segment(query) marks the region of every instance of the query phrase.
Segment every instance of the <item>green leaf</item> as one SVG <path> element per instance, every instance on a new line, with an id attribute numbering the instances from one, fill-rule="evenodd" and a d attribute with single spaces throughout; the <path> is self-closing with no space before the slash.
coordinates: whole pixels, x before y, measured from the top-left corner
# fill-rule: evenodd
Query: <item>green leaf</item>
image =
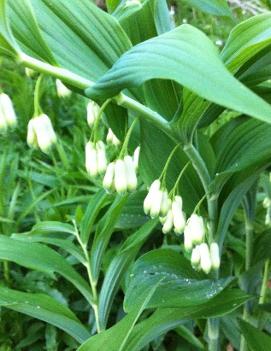
<path id="1" fill-rule="evenodd" d="M 98 224 L 96 231 L 94 240 L 91 249 L 90 258 L 90 262 L 93 278 L 96 282 L 99 276 L 103 254 L 105 251 L 114 230 L 114 227 L 121 213 L 123 207 L 127 200 L 127 196 L 117 196 L 107 212 L 105 214 Z"/>
<path id="2" fill-rule="evenodd" d="M 80 347 L 79 347 L 78 351 L 95 351 L 100 349 L 102 350 L 108 348 L 108 345 L 110 345 L 110 351 L 121 351 L 130 350 L 127 347 L 127 342 L 131 334 L 138 319 L 146 307 L 149 301 L 158 286 L 156 285 L 152 287 L 149 293 L 146 297 L 142 304 L 135 306 L 131 312 L 117 324 L 111 328 L 93 337 L 88 340 Z"/>
<path id="3" fill-rule="evenodd" d="M 206 303 L 202 305 L 179 308 L 164 308 L 156 310 L 150 317 L 137 325 L 136 326 L 129 339 L 127 345 L 127 350 L 132 351 L 140 351 L 153 340 L 169 331 L 174 329 L 178 326 L 185 320 L 194 318 L 194 319 L 220 316 L 233 311 L 248 300 L 248 296 L 239 290 L 226 290 L 221 293 Z"/>
<path id="4" fill-rule="evenodd" d="M 229 7 L 226 0 L 185 0 L 185 1 L 201 10 L 202 11 L 213 15 L 220 16 L 230 16 L 231 14 Z M 180 0 L 177 1 L 181 2 Z"/>
<path id="5" fill-rule="evenodd" d="M 139 258 L 134 265 L 129 278 L 128 287 L 125 296 L 124 305 L 125 311 L 130 311 L 149 291 L 152 286 L 160 282 L 158 287 L 148 304 L 148 308 L 163 307 L 182 307 L 198 305 L 206 302 L 221 292 L 230 282 L 231 278 L 218 280 L 214 281 L 206 278 L 204 275 L 197 272 L 192 269 L 190 262 L 174 250 L 166 249 L 158 249 L 149 252 Z"/>
<path id="6" fill-rule="evenodd" d="M 103 77 L 92 87 L 86 90 L 87 95 L 93 98 L 105 98 L 116 95 L 123 89 L 138 86 L 151 79 L 171 79 L 181 84 L 205 99 L 226 107 L 270 123 L 271 107 L 263 100 L 244 86 L 230 74 L 219 58 L 218 54 L 216 49 L 209 39 L 199 30 L 189 25 L 182 25 L 174 30 L 142 43 L 136 46 L 123 55 Z"/>
<path id="7" fill-rule="evenodd" d="M 271 336 L 270 336 L 263 332 L 259 330 L 250 324 L 242 320 L 241 319 L 239 323 L 240 325 L 241 331 L 245 338 L 248 345 L 250 351 L 270 351 L 271 347 Z"/>
<path id="8" fill-rule="evenodd" d="M 7 0 L 0 0 L 0 52 L 1 52 L 6 55 L 11 56 L 16 56 L 19 50 L 18 46 L 15 41 L 12 35 L 7 18 L 6 1 Z"/>
<path id="9" fill-rule="evenodd" d="M 80 233 L 81 239 L 84 244 L 87 244 L 94 224 L 101 209 L 107 204 L 110 197 L 106 192 L 102 189 L 92 196 L 88 205 L 86 209 L 80 225 Z"/>
<path id="10" fill-rule="evenodd" d="M 41 221 L 43 222 L 39 222 L 32 227 L 31 232 L 30 230 L 31 235 L 49 234 L 53 233 L 53 234 L 57 233 L 58 234 L 62 233 L 75 235 L 75 230 L 73 226 L 67 223 L 65 223 L 57 221 Z"/>
<path id="11" fill-rule="evenodd" d="M 267 232 L 260 235 L 257 241 L 255 241 L 254 246 L 254 255 L 253 260 L 254 262 L 258 262 L 263 260 L 270 259 L 271 257 L 271 234 L 268 230 Z"/>
<path id="12" fill-rule="evenodd" d="M 0 287 L 0 306 L 22 313 L 26 314 L 34 318 L 40 319 L 61 329 L 73 337 L 79 342 L 81 343 L 91 336 L 87 330 L 76 317 L 69 308 L 61 304 L 49 296 L 45 295 L 46 294 L 28 293 L 22 292 L 4 287 Z"/>
<path id="13" fill-rule="evenodd" d="M 17 6 L 11 6 L 11 14 L 9 18 L 16 38 L 28 51 L 37 55 L 43 55 L 43 59 L 48 62 L 48 53 L 46 47 L 48 47 L 56 61 L 60 66 L 91 80 L 95 80 L 101 76 L 118 58 L 122 54 L 131 46 L 128 38 L 119 24 L 114 18 L 99 8 L 88 0 L 81 0 L 77 3 L 71 1 L 59 0 L 21 0 L 20 5 L 27 15 L 19 19 L 15 12 Z M 38 26 L 43 40 L 38 41 L 38 34 L 36 30 L 29 31 L 29 26 L 34 20 Z M 30 4 L 32 8 L 31 13 L 28 6 Z M 35 18 L 30 17 L 33 11 Z M 78 53 L 80 53 L 80 60 L 78 60 Z"/>
<path id="14" fill-rule="evenodd" d="M 239 24 L 232 30 L 221 54 L 221 58 L 232 72 L 235 72 L 243 65 L 265 48 L 270 45 L 271 41 L 271 15 L 270 13 L 271 12 L 251 17 L 251 18 Z"/>
<path id="15" fill-rule="evenodd" d="M 115 296 L 120 285 L 120 283 L 130 264 L 134 259 L 140 248 L 149 236 L 157 224 L 158 220 L 157 219 L 153 220 L 150 220 L 128 238 L 123 244 L 118 255 L 114 257 L 107 269 L 99 296 L 99 317 L 100 325 L 102 329 L 106 327 L 107 319 Z"/>
<path id="16" fill-rule="evenodd" d="M 0 236 L 0 259 L 14 262 L 25 267 L 47 273 L 54 277 L 54 273 L 60 274 L 74 285 L 91 304 L 92 298 L 89 287 L 85 280 L 67 262 L 62 256 L 52 249 L 44 245 L 36 243 L 28 243 L 10 238 L 5 236 Z"/>

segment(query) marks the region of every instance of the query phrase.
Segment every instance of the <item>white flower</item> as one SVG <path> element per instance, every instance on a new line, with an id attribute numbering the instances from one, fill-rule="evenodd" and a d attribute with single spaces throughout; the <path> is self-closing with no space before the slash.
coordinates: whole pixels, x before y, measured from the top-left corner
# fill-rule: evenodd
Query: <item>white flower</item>
<path id="1" fill-rule="evenodd" d="M 38 116 L 31 119 L 28 124 L 27 142 L 29 146 L 35 148 L 40 148 L 45 154 L 49 151 L 53 144 L 56 144 L 57 138 L 50 119 L 46 114 L 42 114 Z"/>
<path id="2" fill-rule="evenodd" d="M 119 193 L 123 193 L 127 191 L 128 184 L 127 179 L 126 170 L 126 166 L 124 160 L 118 159 L 115 163 L 115 169 L 114 182 L 114 186 L 117 192 Z"/>
<path id="3" fill-rule="evenodd" d="M 103 142 L 104 141 L 98 141 L 96 145 L 97 159 L 97 170 L 99 174 L 103 174 L 106 170 L 107 166 L 107 162 L 105 146 Z"/>
<path id="4" fill-rule="evenodd" d="M 171 200 L 169 198 L 168 193 L 165 189 L 163 192 L 162 190 L 162 199 L 160 207 L 160 212 L 158 213 L 162 216 L 166 216 L 168 212 L 171 207 Z"/>
<path id="5" fill-rule="evenodd" d="M 166 216 L 167 217 L 164 217 L 163 221 L 164 221 L 162 229 L 162 231 L 165 235 L 166 234 L 172 230 L 173 226 L 173 214 L 171 210 L 169 210 Z M 164 220 L 165 218 L 165 222 Z"/>
<path id="6" fill-rule="evenodd" d="M 263 206 L 264 208 L 268 208 L 271 207 L 271 199 L 269 197 L 265 197 L 263 201 Z"/>
<path id="7" fill-rule="evenodd" d="M 185 216 L 182 210 L 182 198 L 178 195 L 174 197 L 172 204 L 173 219 L 174 227 L 174 231 L 179 234 L 183 233 L 185 226 Z"/>
<path id="8" fill-rule="evenodd" d="M 144 201 L 144 203 L 143 205 L 145 214 L 147 215 L 151 212 L 150 211 L 152 204 L 152 197 L 155 192 L 159 191 L 160 187 L 161 184 L 159 179 L 156 179 L 151 185 L 149 189 L 149 191 Z"/>
<path id="9" fill-rule="evenodd" d="M 207 274 L 209 273 L 212 267 L 212 263 L 209 249 L 208 245 L 205 243 L 203 243 L 199 245 L 200 255 L 200 266 L 203 271 Z"/>
<path id="10" fill-rule="evenodd" d="M 89 101 L 89 102 L 87 106 L 87 120 L 89 127 L 92 127 L 94 124 L 96 120 L 99 113 L 100 107 L 93 101 Z"/>
<path id="11" fill-rule="evenodd" d="M 150 216 L 151 218 L 155 218 L 155 217 L 159 216 L 161 208 L 161 205 L 163 197 L 163 191 L 159 190 L 155 192 L 154 191 L 151 197 L 152 204 L 151 202 Z"/>
<path id="12" fill-rule="evenodd" d="M 136 171 L 138 168 L 139 162 L 140 150 L 140 146 L 138 146 L 134 151 L 133 158 L 134 164 Z"/>
<path id="13" fill-rule="evenodd" d="M 102 141 L 98 141 L 95 145 L 94 143 L 89 141 L 86 145 L 85 148 L 85 163 L 86 169 L 88 173 L 91 177 L 94 177 L 105 172 L 106 171 L 107 163 L 105 147 L 104 143 Z"/>
<path id="14" fill-rule="evenodd" d="M 93 143 L 89 141 L 86 145 L 85 148 L 85 166 L 88 173 L 92 177 L 97 175 L 98 174 L 97 163 L 97 154 L 96 149 Z"/>
<path id="15" fill-rule="evenodd" d="M 141 2 L 139 1 L 141 0 L 126 0 L 125 7 L 131 7 L 138 6 L 142 6 Z"/>
<path id="16" fill-rule="evenodd" d="M 113 144 L 111 145 L 118 146 L 120 143 L 120 141 L 113 132 L 111 128 L 109 128 L 108 131 L 106 139 L 106 142 L 109 144 Z"/>
<path id="17" fill-rule="evenodd" d="M 212 242 L 210 246 L 210 253 L 212 265 L 213 270 L 214 269 L 218 269 L 220 266 L 220 260 L 219 247 L 217 243 L 216 242 Z"/>
<path id="18" fill-rule="evenodd" d="M 192 214 L 190 218 L 188 220 L 184 230 L 185 235 L 190 236 L 193 244 L 197 244 L 202 242 L 204 239 L 205 233 L 205 229 L 204 225 L 203 218 L 199 216 L 196 214 Z"/>
<path id="19" fill-rule="evenodd" d="M 62 82 L 61 80 L 57 79 L 56 80 L 56 86 L 57 94 L 59 97 L 63 97 L 63 98 L 67 97 L 71 95 L 71 90 L 66 87 Z"/>
<path id="20" fill-rule="evenodd" d="M 107 167 L 103 181 L 103 186 L 107 191 L 111 191 L 115 190 L 114 187 L 114 177 L 115 163 L 113 162 L 111 162 Z"/>
<path id="21" fill-rule="evenodd" d="M 132 191 L 134 191 L 137 187 L 137 180 L 136 171 L 134 165 L 133 160 L 131 156 L 128 155 L 124 157 L 125 166 L 126 170 L 127 184 L 127 190 Z"/>
<path id="22" fill-rule="evenodd" d="M 10 98 L 7 94 L 1 92 L 0 97 L 0 130 L 5 130 L 10 127 L 15 127 L 17 124 L 17 119 L 12 102 Z"/>
<path id="23" fill-rule="evenodd" d="M 192 267 L 196 269 L 199 268 L 201 258 L 200 251 L 200 247 L 198 244 L 192 251 L 191 257 L 191 261 Z"/>
<path id="24" fill-rule="evenodd" d="M 187 252 L 190 252 L 192 250 L 193 246 L 192 238 L 191 235 L 189 235 L 184 229 L 184 247 Z"/>

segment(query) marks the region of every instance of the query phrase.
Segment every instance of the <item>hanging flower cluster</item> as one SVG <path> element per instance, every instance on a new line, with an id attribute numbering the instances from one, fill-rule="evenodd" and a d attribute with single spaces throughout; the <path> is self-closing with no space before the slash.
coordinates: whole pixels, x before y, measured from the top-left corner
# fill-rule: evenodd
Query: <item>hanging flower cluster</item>
<path id="1" fill-rule="evenodd" d="M 7 94 L 1 92 L 0 97 L 0 132 L 6 132 L 7 129 L 15 127 L 17 124 L 17 119 L 12 102 L 10 98 Z"/>
<path id="2" fill-rule="evenodd" d="M 111 144 L 115 146 L 121 145 L 120 144 L 120 140 L 116 137 L 111 128 L 109 128 L 108 131 L 106 138 L 106 142 L 109 144 Z"/>
<path id="3" fill-rule="evenodd" d="M 50 118 L 44 114 L 38 116 L 31 119 L 28 124 L 27 137 L 27 142 L 30 147 L 36 148 L 40 148 L 44 153 L 48 153 L 51 147 L 56 143 L 57 139 L 56 135 L 51 122 Z"/>
<path id="4" fill-rule="evenodd" d="M 203 199 L 199 203 L 196 207 L 193 214 L 186 220 L 186 216 L 183 210 L 183 201 L 181 196 L 176 193 L 179 182 L 188 164 L 183 168 L 173 188 L 170 193 L 167 190 L 165 184 L 166 183 L 165 179 L 168 166 L 174 154 L 178 147 L 178 144 L 170 154 L 159 179 L 154 180 L 150 187 L 143 204 L 144 212 L 152 218 L 159 217 L 160 222 L 162 225 L 162 232 L 166 234 L 173 230 L 176 234 L 180 234 L 184 233 L 184 247 L 187 252 L 191 254 L 191 263 L 194 268 L 198 270 L 203 270 L 207 275 L 211 269 L 218 269 L 220 265 L 219 246 L 214 241 L 209 247 L 205 240 L 206 233 L 204 221 L 202 217 L 196 214 L 197 210 Z"/>

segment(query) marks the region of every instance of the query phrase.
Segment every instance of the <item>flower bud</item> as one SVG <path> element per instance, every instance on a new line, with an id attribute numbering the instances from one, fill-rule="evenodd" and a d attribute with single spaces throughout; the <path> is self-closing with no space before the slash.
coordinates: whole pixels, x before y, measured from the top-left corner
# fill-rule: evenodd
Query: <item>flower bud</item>
<path id="1" fill-rule="evenodd" d="M 35 71 L 30 68 L 25 67 L 27 68 L 25 68 L 25 73 L 28 78 L 32 78 L 35 74 Z"/>
<path id="2" fill-rule="evenodd" d="M 204 239 L 205 233 L 205 229 L 204 225 L 203 218 L 199 216 L 196 214 L 192 214 L 190 218 L 188 220 L 185 229 L 186 232 L 187 230 L 187 234 L 191 236 L 193 244 L 201 243 Z"/>
<path id="3" fill-rule="evenodd" d="M 86 145 L 85 148 L 85 166 L 88 173 L 91 177 L 97 176 L 98 172 L 97 163 L 97 152 L 93 143 L 89 141 Z"/>
<path id="4" fill-rule="evenodd" d="M 113 144 L 111 145 L 118 146 L 120 143 L 120 141 L 113 132 L 111 128 L 109 128 L 108 131 L 106 139 L 106 142 L 109 144 Z"/>
<path id="5" fill-rule="evenodd" d="M 174 225 L 174 229 L 175 233 L 179 234 L 183 233 L 185 226 L 185 221 L 186 223 L 184 212 L 183 214 L 182 207 L 182 198 L 179 196 L 175 196 L 173 201 L 172 203 L 173 221 Z"/>
<path id="6" fill-rule="evenodd" d="M 164 224 L 162 228 L 162 232 L 165 234 L 166 234 L 172 230 L 173 224 L 173 215 L 171 210 L 169 210 L 165 218 L 166 218 Z"/>
<path id="7" fill-rule="evenodd" d="M 87 106 L 87 120 L 89 127 L 92 127 L 94 124 L 96 120 L 99 113 L 100 107 L 93 101 L 89 101 L 89 102 Z"/>
<path id="8" fill-rule="evenodd" d="M 52 125 L 51 121 L 47 115 L 43 114 L 40 115 L 31 119 L 28 124 L 28 127 L 27 142 L 30 147 L 39 147 L 44 153 L 48 153 L 49 149 L 53 146 L 52 145 L 56 143 L 57 139 L 55 132 Z"/>
<path id="9" fill-rule="evenodd" d="M 269 197 L 265 197 L 263 201 L 263 206 L 264 208 L 268 208 L 271 207 L 271 199 Z"/>
<path id="10" fill-rule="evenodd" d="M 214 269 L 218 269 L 220 266 L 220 260 L 219 247 L 217 243 L 216 242 L 212 242 L 210 246 L 210 253 L 212 265 L 213 270 Z"/>
<path id="11" fill-rule="evenodd" d="M 149 189 L 149 191 L 145 199 L 144 198 L 144 202 L 143 206 L 144 208 L 144 212 L 147 216 L 149 213 L 151 208 L 152 202 L 152 197 L 153 193 L 158 191 L 160 188 L 160 181 L 161 180 L 157 179 L 151 185 Z"/>
<path id="12" fill-rule="evenodd" d="M 161 192 L 163 193 L 161 204 L 160 213 L 161 216 L 166 216 L 171 206 L 171 200 L 169 199 L 168 192 L 165 190 Z"/>
<path id="13" fill-rule="evenodd" d="M 104 141 L 98 141 L 96 145 L 96 149 L 97 155 L 96 154 L 97 160 L 97 170 L 99 174 L 103 174 L 105 172 L 107 165 L 107 160 L 106 155 L 105 146 L 103 142 Z"/>
<path id="14" fill-rule="evenodd" d="M 140 150 L 140 146 L 139 146 L 134 150 L 133 159 L 134 165 L 136 170 L 138 169 L 139 161 Z"/>
<path id="15" fill-rule="evenodd" d="M 114 184 L 115 188 L 118 193 L 123 193 L 127 191 L 127 184 L 126 169 L 124 160 L 122 160 L 118 159 L 115 164 L 115 169 Z"/>
<path id="16" fill-rule="evenodd" d="M 202 270 L 207 274 L 209 273 L 212 267 L 212 265 L 210 253 L 208 245 L 205 243 L 203 243 L 199 245 L 200 253 L 200 265 Z"/>
<path id="17" fill-rule="evenodd" d="M 142 5 L 140 1 L 141 0 L 126 0 L 125 5 L 125 7 L 131 7 L 142 6 Z"/>
<path id="18" fill-rule="evenodd" d="M 116 163 L 112 162 L 107 166 L 105 174 L 103 181 L 103 187 L 108 191 L 113 190 L 114 172 L 115 164 Z"/>
<path id="19" fill-rule="evenodd" d="M 71 95 L 71 90 L 66 87 L 62 82 L 61 80 L 57 79 L 56 80 L 56 88 L 58 97 L 63 97 L 63 98 L 67 97 Z"/>
<path id="20" fill-rule="evenodd" d="M 137 184 L 137 178 L 134 166 L 132 157 L 128 155 L 124 157 L 125 166 L 126 170 L 127 182 L 127 187 L 129 191 L 133 191 L 136 190 Z"/>
<path id="21" fill-rule="evenodd" d="M 10 98 L 7 94 L 1 93 L 0 96 L 0 103 L 1 115 L 0 120 L 1 118 L 0 124 L 1 124 L 0 128 L 2 129 L 5 129 L 9 127 L 15 127 L 17 124 L 17 119 L 12 102 Z"/>
<path id="22" fill-rule="evenodd" d="M 196 269 L 197 268 L 199 267 L 201 258 L 200 253 L 200 248 L 198 244 L 192 251 L 191 260 L 192 267 Z"/>

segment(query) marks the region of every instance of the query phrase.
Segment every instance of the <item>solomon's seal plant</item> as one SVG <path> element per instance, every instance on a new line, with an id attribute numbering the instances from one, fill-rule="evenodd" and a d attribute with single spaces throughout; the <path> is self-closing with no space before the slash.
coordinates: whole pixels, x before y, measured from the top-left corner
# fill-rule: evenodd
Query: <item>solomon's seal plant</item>
<path id="1" fill-rule="evenodd" d="M 34 96 L 34 109 L 18 109 L 18 122 L 8 93 L 19 106 L 21 90 L 4 84 L 0 97 L 0 139 L 8 143 L 6 129 L 21 122 L 30 146 L 43 152 L 30 150 L 23 158 L 3 156 L 0 163 L 0 179 L 3 184 L 0 194 L 0 259 L 4 280 L 0 287 L 0 307 L 27 315 L 27 324 L 38 318 L 45 324 L 31 325 L 31 337 L 18 342 L 13 349 L 18 350 L 38 342 L 32 349 L 62 349 L 83 351 L 100 350 L 117 351 L 170 350 L 231 350 L 250 351 L 271 350 L 270 321 L 270 236 L 271 98 L 271 15 L 268 1 L 256 2 L 262 10 L 255 15 L 242 12 L 242 6 L 232 7 L 225 1 L 107 0 L 99 3 L 103 10 L 90 0 L 0 0 L 0 53 L 3 60 L 17 69 L 22 79 L 22 67 L 37 73 L 29 77 L 23 76 L 29 87 L 28 101 Z M 19 182 L 8 182 L 6 167 L 10 162 L 11 175 L 17 166 L 27 168 L 18 172 Z M 51 84 L 55 95 L 55 83 L 59 98 L 55 99 L 51 93 Z M 42 276 L 47 283 L 32 284 Z M 39 272 L 38 279 L 32 269 Z"/>

